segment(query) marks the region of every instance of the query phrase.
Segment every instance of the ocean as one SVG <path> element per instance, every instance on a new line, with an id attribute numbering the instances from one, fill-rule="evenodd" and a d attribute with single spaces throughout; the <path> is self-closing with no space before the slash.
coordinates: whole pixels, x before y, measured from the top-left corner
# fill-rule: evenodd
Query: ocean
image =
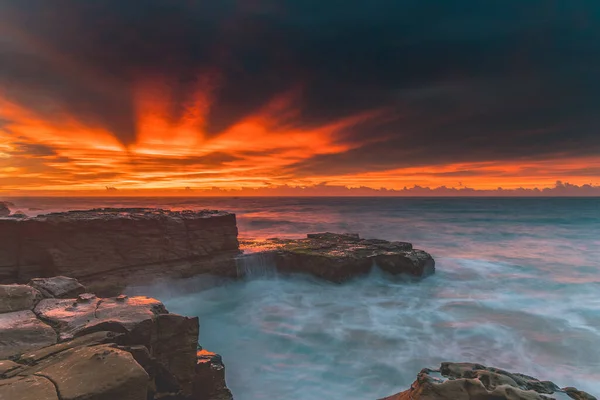
<path id="1" fill-rule="evenodd" d="M 222 354 L 227 370 L 227 381 L 237 400 L 285 398 L 292 400 L 334 399 L 355 400 L 375 399 L 407 389 L 422 367 L 437 367 L 441 361 L 476 362 L 553 381 L 561 386 L 574 386 L 600 396 L 600 198 L 124 198 L 7 198 L 28 215 L 62 210 L 112 206 L 152 206 L 175 209 L 222 209 L 237 213 L 240 238 L 300 237 L 310 232 L 355 232 L 363 237 L 407 241 L 431 253 L 436 260 L 436 274 L 419 282 L 387 278 L 376 272 L 343 284 L 333 284 L 305 276 L 280 276 L 261 265 L 248 279 L 208 288 L 203 277 L 144 288 L 146 294 L 160 298 L 172 312 L 200 317 L 200 343 L 207 349 Z"/>

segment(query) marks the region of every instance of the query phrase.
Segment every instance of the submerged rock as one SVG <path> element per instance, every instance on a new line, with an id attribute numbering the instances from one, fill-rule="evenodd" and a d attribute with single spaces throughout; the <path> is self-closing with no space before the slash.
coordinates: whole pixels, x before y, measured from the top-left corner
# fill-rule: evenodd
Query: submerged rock
<path id="1" fill-rule="evenodd" d="M 445 362 L 438 370 L 424 369 L 418 374 L 417 379 L 408 390 L 381 400 L 509 400 L 547 400 L 551 399 L 562 400 L 570 399 L 581 400 L 597 400 L 594 396 L 574 388 L 560 388 L 552 382 L 539 380 L 529 376 L 471 363 L 453 363 Z"/>
<path id="2" fill-rule="evenodd" d="M 435 272 L 435 262 L 431 255 L 421 250 L 413 249 L 412 244 L 404 242 L 392 242 L 376 239 L 361 239 L 358 234 L 338 234 L 328 233 L 308 234 L 306 239 L 271 239 L 256 241 L 249 240 L 242 242 L 242 248 L 252 253 L 245 257 L 269 256 L 279 272 L 308 273 L 315 276 L 336 282 L 340 282 L 356 276 L 370 272 L 374 265 L 389 273 L 395 275 L 404 274 L 416 277 L 424 277 Z"/>

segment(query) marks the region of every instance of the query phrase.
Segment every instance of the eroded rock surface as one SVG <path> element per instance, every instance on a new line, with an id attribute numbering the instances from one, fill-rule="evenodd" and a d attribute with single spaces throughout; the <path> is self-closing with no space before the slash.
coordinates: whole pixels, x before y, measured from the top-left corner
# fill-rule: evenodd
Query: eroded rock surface
<path id="1" fill-rule="evenodd" d="M 257 241 L 247 240 L 241 243 L 243 249 L 250 253 L 247 257 L 268 256 L 280 272 L 306 273 L 332 281 L 340 282 L 359 275 L 368 273 L 376 265 L 386 272 L 396 275 L 403 274 L 419 277 L 430 275 L 435 272 L 435 261 L 429 254 L 421 250 L 413 249 L 412 244 L 404 242 L 392 242 L 376 239 L 362 239 L 356 234 L 317 233 L 319 234 L 309 234 L 303 239 L 270 239 Z"/>
<path id="2" fill-rule="evenodd" d="M 57 299 L 51 298 L 41 299 L 40 293 L 33 304 L 28 304 L 32 309 L 0 314 L 0 399 L 105 400 L 109 399 L 132 400 L 165 399 L 192 400 L 231 399 L 231 394 L 225 384 L 223 367 L 219 356 L 212 354 L 205 369 L 206 355 L 197 353 L 199 326 L 198 318 L 189 318 L 169 313 L 160 301 L 142 296 L 130 297 L 123 295 L 112 298 L 100 298 L 90 293 L 79 294 L 76 298 Z M 79 288 L 79 282 L 70 282 L 70 286 Z M 19 288 L 26 293 L 28 288 Z M 61 278 L 59 282 L 68 282 Z"/>
<path id="3" fill-rule="evenodd" d="M 467 363 L 442 363 L 439 370 L 424 369 L 418 374 L 417 379 L 408 390 L 381 400 L 546 400 L 550 399 L 563 400 L 569 399 L 582 400 L 597 400 L 594 396 L 574 388 L 560 388 L 554 383 L 547 381 L 542 381 L 526 375 L 508 372 L 500 369 L 487 367 L 479 364 Z"/>
<path id="4" fill-rule="evenodd" d="M 70 276 L 93 286 L 88 286 L 97 293 L 115 295 L 128 283 L 142 283 L 158 276 L 185 277 L 200 273 L 208 273 L 235 276 L 235 264 L 233 257 L 239 252 L 235 214 L 216 211 L 169 211 L 157 209 L 129 209 L 101 209 L 48 214 L 25 219 L 0 219 L 0 283 L 24 283 L 35 277 L 62 275 Z"/>

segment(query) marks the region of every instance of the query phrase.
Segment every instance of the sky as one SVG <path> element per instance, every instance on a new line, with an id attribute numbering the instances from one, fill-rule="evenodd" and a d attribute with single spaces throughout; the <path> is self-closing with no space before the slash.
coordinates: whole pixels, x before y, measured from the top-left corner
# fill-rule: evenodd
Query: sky
<path id="1" fill-rule="evenodd" d="M 119 0 L 0 0 L 0 193 L 117 192 L 123 193 L 189 190 L 282 190 L 311 188 L 311 193 L 326 194 L 349 188 L 401 190 L 405 188 L 447 188 L 489 191 L 561 187 L 565 181 L 571 187 L 600 187 L 600 3 L 596 0 L 327 0 L 147 0 L 138 3 Z"/>

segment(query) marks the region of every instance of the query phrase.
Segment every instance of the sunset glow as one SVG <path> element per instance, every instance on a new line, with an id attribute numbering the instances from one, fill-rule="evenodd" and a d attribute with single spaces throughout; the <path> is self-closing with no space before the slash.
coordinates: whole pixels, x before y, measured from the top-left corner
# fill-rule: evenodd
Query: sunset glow
<path id="1" fill-rule="evenodd" d="M 342 153 L 363 144 L 344 141 L 343 131 L 359 123 L 381 117 L 382 112 L 371 112 L 349 117 L 320 126 L 302 128 L 294 106 L 295 95 L 287 93 L 276 98 L 256 113 L 248 116 L 217 135 L 209 136 L 204 131 L 204 123 L 210 104 L 210 97 L 200 90 L 178 120 L 170 120 L 168 87 L 141 87 L 135 98 L 137 120 L 135 143 L 123 145 L 111 133 L 100 127 L 86 126 L 71 115 L 63 115 L 50 122 L 21 105 L 2 100 L 0 104 L 0 119 L 7 121 L 0 129 L 0 183 L 3 191 L 32 190 L 102 190 L 107 186 L 122 189 L 180 189 L 188 187 L 201 189 L 215 187 L 234 189 L 282 184 L 305 186 L 315 185 L 324 182 L 336 186 L 384 188 L 393 189 L 416 185 L 435 187 L 440 186 L 457 187 L 466 186 L 478 189 L 551 187 L 558 178 L 576 184 L 590 183 L 590 177 L 584 174 L 586 168 L 600 168 L 599 158 L 505 162 L 456 163 L 348 174 L 329 174 L 325 171 L 317 176 L 297 175 L 291 167 L 296 163 L 321 154 Z"/>
<path id="2" fill-rule="evenodd" d="M 253 7 L 239 5 L 224 14 L 200 5 L 172 6 L 173 20 L 166 17 L 158 3 L 147 10 L 147 19 L 132 19 L 126 6 L 116 23 L 106 24 L 111 9 L 80 3 L 67 14 L 45 5 L 34 9 L 15 4 L 3 8 L 0 22 L 2 66 L 0 70 L 0 194 L 90 193 L 150 191 L 155 194 L 184 190 L 292 187 L 318 187 L 311 194 L 328 194 L 328 187 L 401 189 L 415 187 L 471 188 L 481 190 L 555 187 L 557 180 L 574 185 L 600 186 L 600 143 L 595 136 L 596 116 L 594 85 L 576 81 L 557 84 L 553 74 L 565 57 L 522 59 L 521 54 L 533 54 L 526 43 L 515 49 L 519 30 L 507 39 L 491 30 L 488 37 L 508 41 L 509 46 L 469 48 L 462 31 L 453 32 L 456 40 L 447 39 L 449 58 L 434 45 L 395 47 L 407 33 L 385 19 L 381 22 L 388 33 L 382 36 L 330 26 L 335 35 L 328 36 L 329 23 L 315 22 L 319 29 L 281 8 L 268 9 L 273 20 L 263 20 Z M 461 61 L 471 54 L 497 63 L 477 68 L 477 62 Z M 298 27 L 301 40 L 274 23 L 279 20 Z M 561 80 L 584 79 L 585 72 L 561 74 Z M 449 32 L 434 32 L 444 41 Z M 382 62 L 370 52 L 387 56 Z M 493 68 L 508 63 L 499 73 Z M 430 59 L 434 52 L 442 59 Z M 383 18 L 378 11 L 372 19 Z M 537 66 L 530 71 L 522 65 Z M 90 23 L 96 30 L 84 29 Z"/>

